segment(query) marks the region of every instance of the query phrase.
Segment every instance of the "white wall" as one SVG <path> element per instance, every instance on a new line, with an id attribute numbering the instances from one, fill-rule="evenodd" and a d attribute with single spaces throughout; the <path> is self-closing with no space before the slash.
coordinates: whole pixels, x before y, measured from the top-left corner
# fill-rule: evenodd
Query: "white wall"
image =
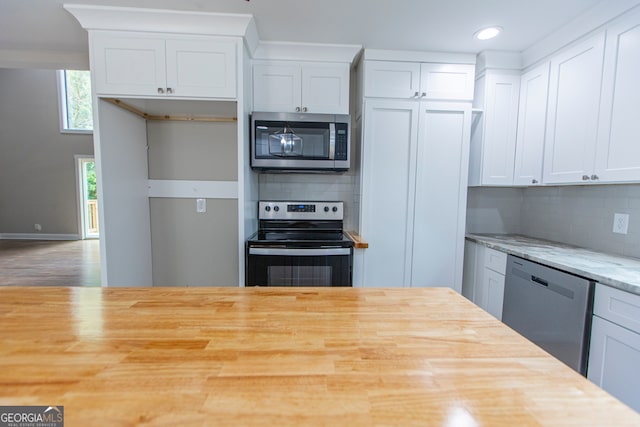
<path id="1" fill-rule="evenodd" d="M 59 119 L 56 74 L 55 70 L 15 69 L 0 69 L 0 234 L 21 233 L 35 233 L 34 224 L 42 224 L 42 234 L 78 234 L 79 224 L 76 194 L 76 182 L 74 154 L 93 155 L 93 135 L 61 134 L 59 130 Z"/>
<path id="2" fill-rule="evenodd" d="M 336 174 L 270 173 L 263 173 L 259 175 L 259 195 L 261 200 L 340 201 L 344 201 L 344 227 L 348 230 L 358 230 L 357 205 L 359 196 L 357 194 L 356 177 L 351 172 Z"/>
<path id="3" fill-rule="evenodd" d="M 571 244 L 604 252 L 640 258 L 640 183 L 627 185 L 600 185 L 517 188 L 492 188 L 486 187 L 470 188 L 468 194 L 467 221 L 467 233 L 497 233 L 518 234 Z M 626 213 L 630 215 L 628 235 L 623 235 L 612 233 L 614 213 Z"/>
<path id="4" fill-rule="evenodd" d="M 640 257 L 640 185 L 606 185 L 527 188 L 523 193 L 521 232 L 530 236 L 559 241 L 605 252 L 635 257 Z M 628 235 L 623 235 L 612 233 L 614 213 L 625 213 L 630 214 Z"/>
<path id="5" fill-rule="evenodd" d="M 508 234 L 516 234 L 521 232 L 521 219 L 522 189 L 514 188 L 472 187 L 468 189 L 467 200 L 467 207 L 466 230 L 469 233 L 485 233 Z"/>

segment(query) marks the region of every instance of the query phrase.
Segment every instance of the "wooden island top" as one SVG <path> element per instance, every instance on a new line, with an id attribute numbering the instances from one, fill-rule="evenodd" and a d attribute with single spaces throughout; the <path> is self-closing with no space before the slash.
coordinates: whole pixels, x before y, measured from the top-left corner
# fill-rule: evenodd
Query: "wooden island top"
<path id="1" fill-rule="evenodd" d="M 64 405 L 65 426 L 296 426 L 300 425 L 361 426 L 389 425 L 402 426 L 640 426 L 639 415 L 450 289 L 260 288 L 51 288 L 1 287 L 0 296 L 0 405 Z"/>

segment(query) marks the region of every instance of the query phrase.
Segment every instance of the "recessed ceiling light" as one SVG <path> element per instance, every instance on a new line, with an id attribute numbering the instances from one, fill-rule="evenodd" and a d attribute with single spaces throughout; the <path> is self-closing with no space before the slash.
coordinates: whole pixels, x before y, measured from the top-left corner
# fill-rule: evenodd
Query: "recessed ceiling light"
<path id="1" fill-rule="evenodd" d="M 474 37 L 479 40 L 488 40 L 493 38 L 500 34 L 503 28 L 495 26 L 493 27 L 489 27 L 482 29 L 478 31 L 474 34 Z"/>

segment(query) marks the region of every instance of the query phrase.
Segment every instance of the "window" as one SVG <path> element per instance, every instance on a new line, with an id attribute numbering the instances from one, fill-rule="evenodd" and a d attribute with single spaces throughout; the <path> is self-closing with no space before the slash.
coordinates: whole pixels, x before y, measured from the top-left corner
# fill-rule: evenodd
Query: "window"
<path id="1" fill-rule="evenodd" d="M 92 105 L 90 71 L 70 70 L 58 70 L 58 77 L 59 97 L 61 128 L 61 132 L 76 133 L 91 133 L 93 129 Z"/>

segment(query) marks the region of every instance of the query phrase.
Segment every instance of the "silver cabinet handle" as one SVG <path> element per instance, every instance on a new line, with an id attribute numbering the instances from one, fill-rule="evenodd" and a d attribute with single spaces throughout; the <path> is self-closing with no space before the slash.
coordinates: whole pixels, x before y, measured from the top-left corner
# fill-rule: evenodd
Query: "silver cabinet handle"
<path id="1" fill-rule="evenodd" d="M 587 175 L 583 175 L 582 178 L 583 181 L 587 181 L 591 178 Z"/>
<path id="2" fill-rule="evenodd" d="M 162 88 L 158 88 L 157 91 L 159 94 L 164 94 L 164 89 Z"/>
<path id="3" fill-rule="evenodd" d="M 420 97 L 419 96 L 419 92 L 417 91 L 415 92 L 413 97 L 416 98 Z"/>
<path id="4" fill-rule="evenodd" d="M 296 107 L 296 112 L 300 112 L 301 110 L 301 108 L 300 107 Z"/>
<path id="5" fill-rule="evenodd" d="M 426 97 L 426 92 L 422 92 L 421 96 L 422 98 Z"/>
<path id="6" fill-rule="evenodd" d="M 594 174 L 590 176 L 591 180 L 599 180 L 599 177 L 596 175 Z"/>
<path id="7" fill-rule="evenodd" d="M 166 90 L 168 94 L 172 94 L 173 93 L 173 89 L 171 88 L 167 88 Z"/>
<path id="8" fill-rule="evenodd" d="M 302 110 L 303 112 L 307 112 L 307 107 L 303 107 Z"/>
<path id="9" fill-rule="evenodd" d="M 537 184 L 538 182 L 538 180 L 536 179 L 532 179 L 532 184 Z"/>

